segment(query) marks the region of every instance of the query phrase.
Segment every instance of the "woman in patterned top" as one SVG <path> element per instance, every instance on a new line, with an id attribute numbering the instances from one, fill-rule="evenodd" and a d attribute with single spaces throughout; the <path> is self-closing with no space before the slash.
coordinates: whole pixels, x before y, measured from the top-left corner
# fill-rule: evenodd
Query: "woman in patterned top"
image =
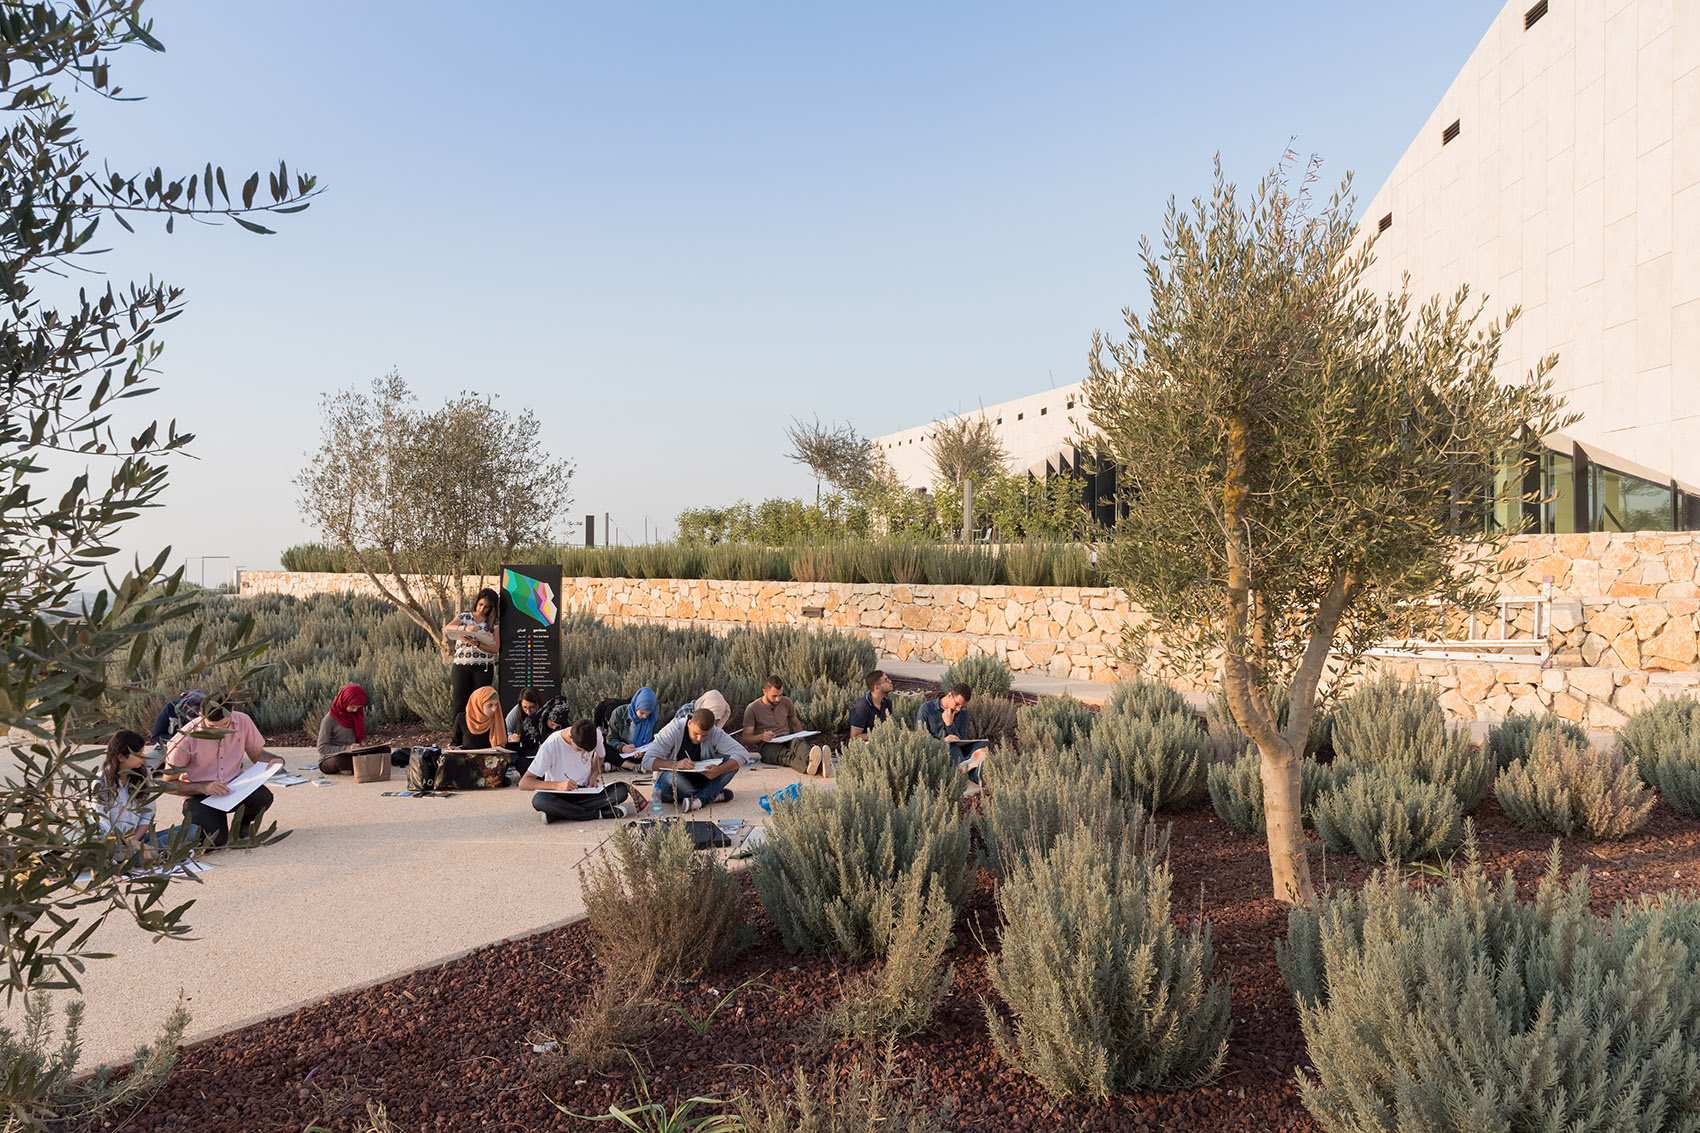
<path id="1" fill-rule="evenodd" d="M 479 592 L 471 612 L 459 614 L 442 628 L 454 648 L 450 667 L 453 731 L 451 747 L 465 747 L 468 736 L 465 726 L 465 712 L 468 701 L 477 688 L 493 685 L 499 640 L 496 621 L 500 598 L 494 589 L 486 588 Z"/>

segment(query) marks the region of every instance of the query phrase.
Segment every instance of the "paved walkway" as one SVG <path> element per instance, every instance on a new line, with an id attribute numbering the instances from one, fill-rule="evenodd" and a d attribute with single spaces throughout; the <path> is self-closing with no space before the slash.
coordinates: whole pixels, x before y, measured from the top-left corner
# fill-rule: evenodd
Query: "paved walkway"
<path id="1" fill-rule="evenodd" d="M 530 794 L 516 789 L 463 792 L 444 798 L 385 798 L 382 793 L 406 788 L 402 780 L 358 785 L 349 777 L 335 777 L 329 786 L 279 786 L 271 816 L 291 834 L 272 847 L 214 852 L 200 882 L 174 884 L 167 899 L 195 901 L 186 917 L 193 939 L 157 941 L 116 917 L 94 937 L 95 950 L 114 952 L 116 959 L 91 962 L 82 983 L 87 1010 L 83 1031 L 83 1065 L 126 1061 L 137 1044 L 150 1039 L 183 992 L 193 1017 L 187 1040 L 194 1041 L 352 989 L 442 962 L 477 947 L 562 924 L 583 913 L 575 867 L 616 828 L 615 820 L 544 825 L 530 806 Z M 736 774 L 734 801 L 709 807 L 702 818 L 763 818 L 757 797 L 802 778 L 787 769 L 757 766 Z M 294 770 L 318 758 L 308 749 L 278 749 Z M 168 797 L 160 803 L 160 825 L 177 822 L 180 803 Z M 16 1005 L 3 1018 L 17 1019 Z"/>

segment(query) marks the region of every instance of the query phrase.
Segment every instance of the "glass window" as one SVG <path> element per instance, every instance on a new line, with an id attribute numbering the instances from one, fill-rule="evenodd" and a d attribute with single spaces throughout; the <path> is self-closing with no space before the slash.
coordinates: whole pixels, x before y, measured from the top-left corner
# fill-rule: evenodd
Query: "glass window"
<path id="1" fill-rule="evenodd" d="M 1700 494 L 1687 493 L 1684 497 L 1684 530 L 1700 530 Z"/>
<path id="2" fill-rule="evenodd" d="M 1655 531 L 1671 530 L 1672 525 L 1672 495 L 1670 487 L 1607 468 L 1594 466 L 1592 502 L 1594 515 L 1593 530 L 1611 532 Z"/>
<path id="3" fill-rule="evenodd" d="M 1523 456 L 1521 450 L 1508 450 L 1501 453 L 1488 487 L 1487 505 L 1484 519 L 1485 533 L 1490 536 L 1516 533 L 1522 530 Z"/>
<path id="4" fill-rule="evenodd" d="M 1544 534 L 1566 534 L 1575 532 L 1575 494 L 1574 459 L 1569 455 L 1549 451 L 1542 454 L 1541 474 L 1540 532 Z"/>

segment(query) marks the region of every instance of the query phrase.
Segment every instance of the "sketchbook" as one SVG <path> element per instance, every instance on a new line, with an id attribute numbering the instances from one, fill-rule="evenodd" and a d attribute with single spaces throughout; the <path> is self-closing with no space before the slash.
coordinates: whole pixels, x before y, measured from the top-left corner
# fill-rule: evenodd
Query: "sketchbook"
<path id="1" fill-rule="evenodd" d="M 281 765 L 267 762 L 252 765 L 227 784 L 230 793 L 220 796 L 203 796 L 200 801 L 211 808 L 227 812 L 231 811 L 267 781 L 283 772 Z"/>
<path id="2" fill-rule="evenodd" d="M 781 744 L 818 735 L 821 733 L 817 730 L 806 730 L 778 736 L 767 742 L 770 743 Z"/>

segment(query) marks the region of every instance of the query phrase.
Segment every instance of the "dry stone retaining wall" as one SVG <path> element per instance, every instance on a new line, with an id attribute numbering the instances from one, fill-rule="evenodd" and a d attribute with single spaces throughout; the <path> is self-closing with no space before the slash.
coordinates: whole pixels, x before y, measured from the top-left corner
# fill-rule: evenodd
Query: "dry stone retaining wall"
<path id="1" fill-rule="evenodd" d="M 1700 584 L 1693 533 L 1520 536 L 1504 552 L 1503 596 L 1533 596 L 1551 586 L 1550 664 L 1392 658 L 1377 663 L 1407 678 L 1436 682 L 1449 713 L 1460 719 L 1498 719 L 1510 712 L 1549 711 L 1593 728 L 1612 728 L 1647 703 L 1671 695 L 1700 696 Z M 1123 627 L 1138 628 L 1147 615 L 1116 589 L 997 586 L 943 586 L 660 579 L 564 579 L 563 607 L 623 623 L 693 624 L 721 631 L 749 624 L 811 625 L 853 632 L 870 640 L 882 654 L 906 660 L 950 662 L 975 652 L 997 656 L 1015 670 L 1075 680 L 1113 681 L 1141 673 L 1185 686 L 1187 682 L 1150 653 L 1137 666 L 1118 656 Z M 378 594 L 370 580 L 358 575 L 243 571 L 240 594 L 342 592 Z M 1507 636 L 1528 638 L 1534 627 L 1534 608 L 1513 606 L 1508 613 Z M 1477 629 L 1485 637 L 1497 632 L 1497 623 Z"/>

